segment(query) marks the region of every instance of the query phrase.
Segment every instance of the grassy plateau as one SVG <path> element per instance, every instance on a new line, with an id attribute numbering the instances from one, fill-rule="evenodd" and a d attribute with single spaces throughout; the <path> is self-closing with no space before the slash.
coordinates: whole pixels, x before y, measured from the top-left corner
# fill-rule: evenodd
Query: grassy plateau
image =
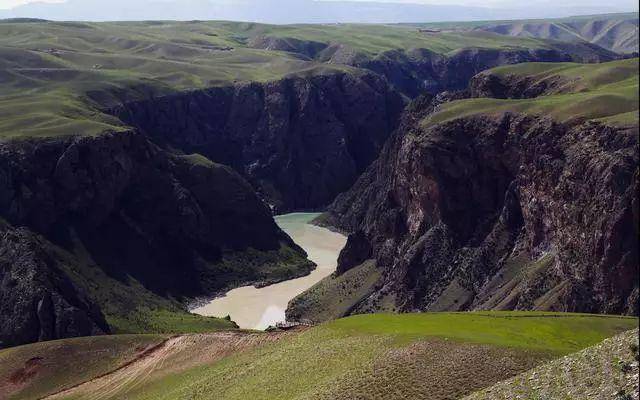
<path id="1" fill-rule="evenodd" d="M 553 93 L 529 99 L 508 99 L 478 98 L 459 100 L 444 104 L 438 111 L 424 120 L 423 125 L 431 125 L 466 116 L 482 114 L 499 114 L 505 111 L 549 116 L 560 122 L 578 122 L 588 120 L 601 120 L 614 125 L 629 126 L 638 124 L 638 58 L 629 59 L 598 64 L 552 63 L 527 63 L 501 67 L 483 72 L 483 74 L 493 74 L 503 77 L 528 77 L 537 82 L 554 79 L 564 82 Z"/>
<path id="2" fill-rule="evenodd" d="M 122 122 L 105 112 L 107 108 L 124 102 L 185 91 L 250 81 L 263 82 L 289 76 L 305 76 L 340 72 L 359 73 L 363 71 L 329 59 L 332 51 L 309 55 L 304 52 L 255 45 L 265 38 L 296 42 L 302 47 L 315 44 L 341 52 L 350 60 L 374 58 L 389 50 L 425 49 L 444 54 L 463 48 L 550 48 L 554 44 L 542 40 L 527 38 L 516 38 L 489 33 L 444 33 L 436 35 L 418 32 L 415 27 L 376 25 L 303 25 L 280 26 L 246 23 L 193 21 L 189 22 L 156 21 L 119 23 L 59 22 L 0 21 L 0 139 L 65 135 L 95 135 L 107 130 L 126 130 Z"/>

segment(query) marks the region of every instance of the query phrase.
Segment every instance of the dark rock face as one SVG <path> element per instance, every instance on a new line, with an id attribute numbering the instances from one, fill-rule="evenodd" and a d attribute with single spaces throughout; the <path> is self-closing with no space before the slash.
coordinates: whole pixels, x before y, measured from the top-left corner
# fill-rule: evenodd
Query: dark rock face
<path id="1" fill-rule="evenodd" d="M 240 253 L 249 248 L 259 252 L 276 252 L 287 246 L 304 261 L 304 254 L 275 223 L 269 211 L 246 181 L 230 168 L 213 163 L 203 157 L 175 155 L 162 150 L 142 135 L 132 131 L 89 137 L 14 142 L 0 145 L 0 216 L 12 226 L 25 228 L 7 230 L 0 244 L 0 279 L 2 283 L 2 341 L 11 345 L 46 339 L 109 332 L 100 311 L 49 254 L 54 247 L 73 255 L 67 262 L 80 269 L 87 262 L 125 285 L 131 277 L 160 297 L 180 300 L 202 295 L 210 295 L 229 286 L 264 278 L 260 271 L 260 258 L 255 255 L 252 265 L 244 269 L 242 274 L 218 268 L 224 254 Z M 297 269 L 293 266 L 289 278 L 310 272 L 311 264 L 306 264 Z M 40 233 L 44 238 L 35 237 L 29 230 Z"/>
<path id="2" fill-rule="evenodd" d="M 136 103 L 130 103 L 114 111 L 120 118 L 139 129 L 160 143 L 190 153 L 199 153 L 215 161 L 231 166 L 249 179 L 267 201 L 280 212 L 302 209 L 317 209 L 330 203 L 337 194 L 348 189 L 358 176 L 377 156 L 383 144 L 396 125 L 404 103 L 398 94 L 390 90 L 384 80 L 374 75 L 333 74 L 328 76 L 316 76 L 308 79 L 294 78 L 263 84 L 240 84 L 234 87 L 216 88 Z"/>
<path id="3" fill-rule="evenodd" d="M 167 240 L 208 247 L 212 244 L 233 248 L 252 247 L 258 249 L 271 249 L 287 238 L 276 226 L 268 211 L 259 201 L 248 184 L 231 169 L 194 156 L 175 156 L 160 149 L 141 135 L 130 131 L 99 136 L 6 144 L 0 149 L 0 172 L 3 197 L 0 202 L 0 213 L 10 224 L 30 226 L 39 232 L 54 235 L 63 224 L 89 232 L 119 219 L 126 225 L 136 226 L 148 234 L 165 236 Z M 248 225 L 233 223 L 239 220 L 246 221 Z"/>
<path id="4" fill-rule="evenodd" d="M 354 312 L 374 311 L 391 302 L 398 311 L 493 309 L 532 309 L 638 314 L 638 176 L 637 129 L 618 129 L 595 123 L 567 127 L 542 118 L 508 115 L 497 118 L 470 117 L 427 128 L 417 128 L 420 112 L 407 115 L 399 131 L 385 147 L 381 156 L 363 175 L 350 191 L 338 197 L 329 210 L 327 223 L 353 233 L 354 237 L 366 236 L 383 276 L 377 288 Z M 348 241 L 345 254 L 359 251 L 361 239 Z"/>
<path id="5" fill-rule="evenodd" d="M 13 229 L 7 226 L 2 226 L 0 236 L 0 347 L 12 346 L 25 343 L 62 338 L 109 333 L 109 328 L 98 306 L 88 299 L 87 295 L 75 286 L 61 269 L 55 256 L 45 251 L 42 239 L 25 228 Z"/>
<path id="6" fill-rule="evenodd" d="M 367 237 L 360 231 L 356 232 L 356 233 L 349 235 L 344 250 L 339 254 L 337 274 L 342 274 L 355 267 L 361 264 L 366 260 L 370 258 L 372 249 Z"/>
<path id="7" fill-rule="evenodd" d="M 545 95 L 561 93 L 566 87 L 570 87 L 571 82 L 567 79 L 553 75 L 544 79 L 526 76 L 500 76 L 489 73 L 480 73 L 471 79 L 469 86 L 468 93 L 470 97 L 487 97 L 505 99 L 517 99 L 532 98 Z"/>

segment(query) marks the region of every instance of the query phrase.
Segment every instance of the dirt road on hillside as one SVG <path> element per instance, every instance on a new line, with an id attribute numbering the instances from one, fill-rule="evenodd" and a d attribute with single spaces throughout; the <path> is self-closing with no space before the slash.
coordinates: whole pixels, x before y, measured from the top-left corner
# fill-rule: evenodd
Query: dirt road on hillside
<path id="1" fill-rule="evenodd" d="M 143 384 L 170 374 L 182 371 L 197 366 L 212 363 L 234 353 L 250 349 L 263 344 L 277 341 L 290 333 L 277 332 L 268 333 L 219 332 L 221 333 L 194 334 L 174 336 L 155 346 L 142 352 L 134 359 L 107 374 L 58 393 L 46 397 L 45 400 L 62 399 L 69 397 L 89 397 L 94 400 L 104 400 L 116 398 L 126 391 L 128 392 Z"/>

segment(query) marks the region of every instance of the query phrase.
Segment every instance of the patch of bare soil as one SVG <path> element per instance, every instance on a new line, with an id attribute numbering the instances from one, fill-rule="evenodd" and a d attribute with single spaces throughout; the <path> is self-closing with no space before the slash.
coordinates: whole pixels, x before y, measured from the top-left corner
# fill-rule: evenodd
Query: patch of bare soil
<path id="1" fill-rule="evenodd" d="M 50 400 L 74 396 L 86 397 L 96 400 L 119 398 L 124 392 L 129 391 L 142 384 L 162 377 L 168 374 L 183 371 L 195 366 L 213 363 L 231 354 L 253 348 L 259 345 L 279 340 L 283 337 L 294 333 L 277 332 L 269 333 L 220 332 L 216 333 L 182 335 L 173 337 L 139 355 L 133 360 L 107 374 L 46 398 Z"/>
<path id="2" fill-rule="evenodd" d="M 12 394 L 21 389 L 29 384 L 42 368 L 43 357 L 32 357 L 10 375 L 6 378 L 0 381 L 0 400 L 8 398 Z"/>
<path id="3" fill-rule="evenodd" d="M 419 341 L 404 347 L 391 350 L 378 358 L 371 369 L 348 379 L 341 379 L 338 385 L 328 391 L 315 397 L 328 400 L 412 400 L 416 399 L 431 400 L 453 400 L 527 370 L 540 363 L 547 355 L 520 349 L 499 348 L 494 346 L 470 344 L 436 339 L 438 340 Z"/>
<path id="4" fill-rule="evenodd" d="M 638 330 L 633 330 L 606 340 L 599 344 L 578 352 L 550 362 L 467 397 L 465 400 L 539 399 L 606 400 L 639 400 Z"/>
<path id="5" fill-rule="evenodd" d="M 25 362 L 24 366 L 14 372 L 9 378 L 9 383 L 16 385 L 23 385 L 32 378 L 36 375 L 42 364 L 42 357 L 33 357 Z"/>

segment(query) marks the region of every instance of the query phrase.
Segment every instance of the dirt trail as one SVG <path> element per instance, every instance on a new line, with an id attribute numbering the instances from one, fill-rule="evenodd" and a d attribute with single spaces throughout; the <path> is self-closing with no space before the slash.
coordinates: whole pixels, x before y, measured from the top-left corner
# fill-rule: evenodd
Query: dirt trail
<path id="1" fill-rule="evenodd" d="M 168 374 L 178 372 L 193 367 L 214 362 L 231 354 L 249 349 L 265 343 L 274 342 L 291 333 L 261 333 L 222 332 L 216 333 L 183 335 L 172 337 L 161 343 L 140 353 L 136 358 L 107 374 L 58 393 L 45 397 L 46 400 L 61 399 L 69 397 L 89 397 L 94 400 L 103 400 L 115 398 L 127 391 L 131 390 L 142 384 L 162 377 Z"/>

